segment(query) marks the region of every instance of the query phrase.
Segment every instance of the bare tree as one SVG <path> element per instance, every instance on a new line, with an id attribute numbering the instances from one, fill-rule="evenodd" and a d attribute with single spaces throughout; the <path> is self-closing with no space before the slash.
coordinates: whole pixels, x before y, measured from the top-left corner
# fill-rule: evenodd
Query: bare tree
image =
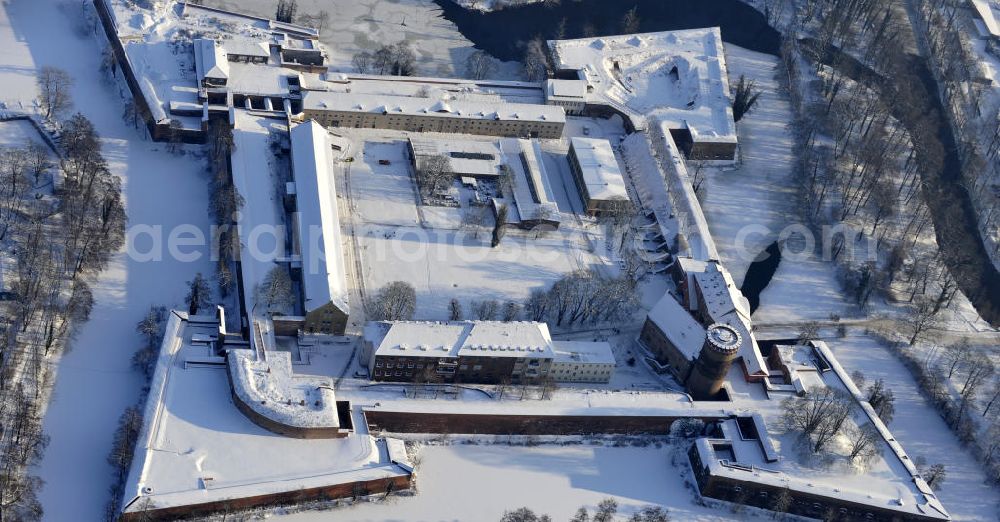
<path id="1" fill-rule="evenodd" d="M 760 90 L 756 86 L 754 80 L 748 80 L 745 76 L 741 74 L 738 80 L 736 87 L 733 92 L 733 102 L 732 107 L 733 111 L 734 121 L 738 122 L 754 108 L 761 94 Z"/>
<path id="2" fill-rule="evenodd" d="M 545 50 L 545 43 L 540 37 L 536 37 L 527 43 L 523 61 L 523 68 L 526 79 L 530 81 L 539 81 L 548 77 L 549 69 L 547 54 Z"/>
<path id="3" fill-rule="evenodd" d="M 370 319 L 391 321 L 408 320 L 412 319 L 416 309 L 416 292 L 411 284 L 401 281 L 396 281 L 387 284 L 379 290 L 375 300 L 371 302 L 368 312 Z"/>
<path id="4" fill-rule="evenodd" d="M 498 66 L 495 59 L 483 50 L 476 50 L 467 57 L 466 64 L 466 75 L 470 78 L 478 80 L 487 78 L 495 74 Z"/>
<path id="5" fill-rule="evenodd" d="M 920 470 L 920 472 L 928 486 L 935 490 L 939 489 L 941 484 L 945 481 L 946 475 L 946 470 L 944 464 L 939 463 L 930 466 L 924 470 Z"/>
<path id="6" fill-rule="evenodd" d="M 622 34 L 631 34 L 639 32 L 640 18 L 637 11 L 639 6 L 635 6 L 628 10 L 623 17 L 621 24 L 621 30 Z"/>
<path id="7" fill-rule="evenodd" d="M 959 403 L 959 409 L 956 415 L 956 420 L 961 420 L 970 402 L 974 402 L 981 386 L 984 383 L 994 374 L 995 368 L 990 356 L 982 351 L 976 351 L 969 365 L 965 379 L 959 391 L 960 400 Z"/>
<path id="8" fill-rule="evenodd" d="M 552 394 L 557 389 L 557 385 L 554 379 L 550 376 L 546 376 L 541 378 L 539 383 L 540 391 L 540 400 L 548 400 L 552 398 Z"/>
<path id="9" fill-rule="evenodd" d="M 547 515 L 538 515 L 530 509 L 526 507 L 522 507 L 511 511 L 505 511 L 501 517 L 500 522 L 540 522 L 551 521 Z"/>
<path id="10" fill-rule="evenodd" d="M 791 397 L 782 402 L 783 415 L 786 425 L 793 429 L 799 430 L 804 436 L 814 436 L 813 451 L 817 452 L 838 433 L 850 410 L 848 401 L 842 392 L 825 387 L 820 390 L 811 392 L 801 399 Z"/>
<path id="11" fill-rule="evenodd" d="M 200 309 L 211 306 L 212 302 L 212 293 L 208 282 L 200 272 L 197 272 L 193 280 L 188 281 L 188 293 L 185 300 L 188 305 L 190 315 L 196 315 Z"/>
<path id="12" fill-rule="evenodd" d="M 892 390 L 886 387 L 883 379 L 878 379 L 869 386 L 867 396 L 867 400 L 881 420 L 886 424 L 890 423 L 894 415 L 894 404 L 895 398 Z"/>
<path id="13" fill-rule="evenodd" d="M 462 306 L 459 300 L 452 298 L 449 303 L 449 320 L 454 321 L 459 321 L 463 319 L 463 311 Z"/>
<path id="14" fill-rule="evenodd" d="M 291 23 L 295 20 L 297 9 L 297 0 L 278 0 L 274 19 L 280 22 Z"/>
<path id="15" fill-rule="evenodd" d="M 670 518 L 666 510 L 659 506 L 647 506 L 636 512 L 629 518 L 629 522 L 669 522 Z"/>
<path id="16" fill-rule="evenodd" d="M 324 10 L 322 10 L 315 14 L 304 14 L 299 16 L 298 21 L 299 24 L 316 29 L 320 33 L 322 33 L 323 29 L 330 19 L 330 13 Z"/>
<path id="17" fill-rule="evenodd" d="M 502 312 L 502 319 L 504 322 L 508 322 L 515 321 L 520 315 L 521 311 L 521 307 L 517 302 L 509 301 L 504 304 Z"/>
<path id="18" fill-rule="evenodd" d="M 429 197 L 433 196 L 439 192 L 447 189 L 454 181 L 454 176 L 449 157 L 444 155 L 435 155 L 424 159 L 417 165 L 416 175 L 421 191 L 425 197 Z"/>
<path id="19" fill-rule="evenodd" d="M 508 215 L 508 207 L 504 204 L 499 204 L 496 209 L 496 218 L 492 234 L 491 247 L 495 247 L 499 245 L 503 238 L 506 232 L 506 223 Z"/>
<path id="20" fill-rule="evenodd" d="M 961 339 L 960 341 L 947 345 L 942 356 L 942 361 L 947 371 L 946 378 L 951 379 L 956 370 L 962 370 L 972 360 L 974 351 L 970 342 L 966 339 Z"/>
<path id="21" fill-rule="evenodd" d="M 618 502 L 612 498 L 606 498 L 599 503 L 596 511 L 593 517 L 593 522 L 612 522 L 614 519 L 618 509 Z"/>
<path id="22" fill-rule="evenodd" d="M 849 458 L 854 461 L 866 461 L 876 455 L 878 451 L 878 445 L 881 440 L 881 436 L 876 427 L 870 423 L 866 423 L 862 426 L 849 425 L 847 432 L 850 443 Z"/>
<path id="23" fill-rule="evenodd" d="M 375 61 L 374 55 L 368 51 L 362 51 L 355 53 L 352 57 L 352 65 L 356 73 L 363 74 L 368 74 L 371 70 Z"/>
<path id="24" fill-rule="evenodd" d="M 471 305 L 472 314 L 479 320 L 486 321 L 492 321 L 496 320 L 500 311 L 500 304 L 495 300 L 483 300 L 481 301 L 473 301 Z"/>
<path id="25" fill-rule="evenodd" d="M 58 119 L 73 106 L 70 91 L 73 81 L 69 74 L 64 70 L 50 66 L 43 66 L 39 72 L 36 81 L 39 91 L 39 103 L 46 119 Z"/>
<path id="26" fill-rule="evenodd" d="M 788 512 L 793 499 L 790 490 L 783 488 L 774 498 L 771 505 L 771 511 L 782 514 Z"/>
<path id="27" fill-rule="evenodd" d="M 910 336 L 907 344 L 912 346 L 940 327 L 941 321 L 933 302 L 927 298 L 922 298 L 917 301 L 915 306 L 911 308 L 907 323 L 910 329 Z"/>
<path id="28" fill-rule="evenodd" d="M 265 305 L 269 311 L 286 312 L 294 303 L 294 293 L 291 279 L 286 267 L 282 265 L 277 265 L 271 268 L 257 289 L 257 299 Z"/>
<path id="29" fill-rule="evenodd" d="M 608 224 L 613 235 L 618 234 L 622 235 L 616 250 L 620 252 L 624 246 L 629 228 L 636 215 L 636 209 L 632 202 L 626 197 L 618 196 L 614 196 L 607 201 L 607 205 L 602 211 L 602 217 Z"/>

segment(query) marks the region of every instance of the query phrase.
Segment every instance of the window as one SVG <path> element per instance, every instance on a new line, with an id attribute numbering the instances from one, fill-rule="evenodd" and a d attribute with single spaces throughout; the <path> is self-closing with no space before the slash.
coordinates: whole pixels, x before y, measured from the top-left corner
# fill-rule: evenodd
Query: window
<path id="1" fill-rule="evenodd" d="M 464 364 L 462 365 L 460 365 L 459 369 L 464 371 L 468 369 L 468 365 Z"/>
<path id="2" fill-rule="evenodd" d="M 473 368 L 474 371 L 478 371 L 482 370 L 482 365 L 474 365 Z"/>
<path id="3" fill-rule="evenodd" d="M 383 367 L 383 362 L 377 362 L 376 365 L 377 368 L 379 368 Z"/>
<path id="4" fill-rule="evenodd" d="M 401 376 L 402 372 L 401 371 L 397 371 L 393 374 L 397 377 Z"/>
<path id="5" fill-rule="evenodd" d="M 382 373 L 381 370 L 376 370 L 374 373 L 374 374 L 376 377 L 381 376 Z"/>

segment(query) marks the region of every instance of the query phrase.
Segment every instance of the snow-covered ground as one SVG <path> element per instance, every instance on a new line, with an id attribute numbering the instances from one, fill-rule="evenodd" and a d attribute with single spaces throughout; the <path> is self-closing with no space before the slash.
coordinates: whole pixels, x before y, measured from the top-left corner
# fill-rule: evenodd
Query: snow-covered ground
<path id="1" fill-rule="evenodd" d="M 489 247 L 492 213 L 483 208 L 484 224 L 477 235 L 469 226 L 463 228 L 461 214 L 471 210 L 417 205 L 417 196 L 411 166 L 405 156 L 406 142 L 390 131 L 375 132 L 340 129 L 352 139 L 353 162 L 338 164 L 339 168 L 350 170 L 351 204 L 367 291 L 373 293 L 389 282 L 400 280 L 413 284 L 417 292 L 417 319 L 446 320 L 449 299 L 458 298 L 468 310 L 469 301 L 488 299 L 522 302 L 533 288 L 545 287 L 569 272 L 581 269 L 609 270 L 610 259 L 602 247 L 605 229 L 586 220 L 578 220 L 570 213 L 563 213 L 560 228 L 537 237 L 534 233 L 510 229 L 498 248 Z M 576 189 L 566 166 L 549 172 L 554 191 L 568 202 L 563 206 L 571 206 L 569 194 L 576 195 Z M 548 165 L 567 161 L 557 156 L 546 158 Z M 382 160 L 389 160 L 389 165 L 378 164 Z"/>
<path id="2" fill-rule="evenodd" d="M 212 266 L 204 255 L 199 262 L 183 263 L 166 258 L 161 262 L 138 262 L 122 254 L 115 256 L 100 279 L 92 285 L 96 306 L 66 355 L 54 363 L 56 375 L 52 399 L 45 417 L 44 430 L 52 438 L 37 472 L 46 483 L 41 496 L 47 520 L 100 520 L 112 478 L 106 459 L 119 414 L 137 400 L 140 390 L 140 376 L 130 368 L 130 356 L 141 343 L 134 326 L 151 304 L 179 305 L 185 293 L 185 284 L 198 270 L 210 275 Z M 123 107 L 117 92 L 99 71 L 101 53 L 92 29 L 81 29 L 81 2 L 35 2 L 15 0 L 0 6 L 0 85 L 4 86 L 2 98 L 13 107 L 30 107 L 36 95 L 34 75 L 46 64 L 66 69 L 76 81 L 71 92 L 77 108 L 91 120 L 103 138 L 103 152 L 113 172 L 121 176 L 131 225 L 161 225 L 164 234 L 175 226 L 189 223 L 207 230 L 207 192 L 202 163 L 192 157 L 167 154 L 162 145 L 146 141 L 120 119 Z M 150 246 L 150 241 L 139 241 L 143 251 Z"/>
<path id="3" fill-rule="evenodd" d="M 869 383 L 880 378 L 895 395 L 895 415 L 888 427 L 913 459 L 924 457 L 929 465 L 942 462 L 946 467 L 947 477 L 937 495 L 955 520 L 996 520 L 1000 513 L 1000 493 L 995 486 L 987 483 L 981 464 L 962 446 L 931 404 L 921 395 L 917 384 L 908 369 L 884 346 L 866 335 L 852 335 L 840 340 L 828 340 L 827 344 L 847 371 L 861 370 Z"/>
<path id="4" fill-rule="evenodd" d="M 274 518 L 283 522 L 314 522 L 333 519 L 361 521 L 434 521 L 438 520 L 485 521 L 499 520 L 504 511 L 526 506 L 557 521 L 568 520 L 579 507 L 585 506 L 592 510 L 603 498 L 614 497 L 619 503 L 619 513 L 627 516 L 647 505 L 666 506 L 674 520 L 708 521 L 732 519 L 724 512 L 693 505 L 694 493 L 684 487 L 685 470 L 672 464 L 670 447 L 619 448 L 589 445 L 520 447 L 501 445 L 456 445 L 426 446 L 420 452 L 421 463 L 416 476 L 418 494 L 414 497 L 397 497 L 371 503 L 361 503 L 327 512 L 307 512 Z"/>
<path id="5" fill-rule="evenodd" d="M 743 74 L 754 80 L 763 93 L 754 110 L 737 124 L 740 142 L 741 162 L 737 168 L 706 169 L 706 198 L 703 205 L 709 225 L 723 261 L 739 286 L 754 257 L 791 225 L 799 223 L 793 167 L 791 123 L 792 109 L 776 78 L 778 61 L 776 57 L 725 44 L 730 83 Z M 850 305 L 843 297 L 831 265 L 814 256 L 785 256 L 769 285 L 761 295 L 761 305 L 754 315 L 755 322 L 828 319 L 830 313 L 846 316 Z M 799 246 L 793 245 L 792 252 L 799 252 Z"/>

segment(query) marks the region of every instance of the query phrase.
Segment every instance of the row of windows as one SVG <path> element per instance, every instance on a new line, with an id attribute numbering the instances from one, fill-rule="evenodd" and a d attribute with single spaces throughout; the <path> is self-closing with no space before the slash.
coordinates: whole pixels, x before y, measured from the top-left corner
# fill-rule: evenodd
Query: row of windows
<path id="1" fill-rule="evenodd" d="M 390 360 L 383 363 L 382 361 L 377 361 L 375 367 L 380 368 L 392 369 L 398 367 L 398 368 L 415 369 L 424 369 L 424 363 L 416 363 L 412 362 L 408 363 L 399 362 L 398 364 Z M 483 365 L 472 365 L 472 371 L 482 371 Z M 468 370 L 469 366 L 470 365 L 464 364 L 459 366 L 459 370 Z M 433 367 L 433 364 L 428 364 L 427 367 Z"/>

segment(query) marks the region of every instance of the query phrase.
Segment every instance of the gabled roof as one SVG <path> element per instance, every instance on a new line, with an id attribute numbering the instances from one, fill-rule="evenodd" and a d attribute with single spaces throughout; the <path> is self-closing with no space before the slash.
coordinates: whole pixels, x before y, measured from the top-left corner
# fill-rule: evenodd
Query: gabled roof
<path id="1" fill-rule="evenodd" d="M 199 81 L 204 78 L 221 79 L 229 79 L 229 66 L 227 58 L 224 52 L 214 40 L 208 39 L 195 39 L 194 43 L 196 63 L 196 71 Z"/>
<path id="2" fill-rule="evenodd" d="M 298 215 L 295 223 L 299 252 L 302 258 L 302 280 L 304 309 L 308 313 L 331 302 L 345 313 L 349 311 L 346 276 L 341 241 L 339 218 L 334 178 L 332 170 L 332 150 L 327 131 L 316 122 L 310 121 L 296 126 L 290 131 L 293 175 L 296 185 L 296 196 Z"/>

